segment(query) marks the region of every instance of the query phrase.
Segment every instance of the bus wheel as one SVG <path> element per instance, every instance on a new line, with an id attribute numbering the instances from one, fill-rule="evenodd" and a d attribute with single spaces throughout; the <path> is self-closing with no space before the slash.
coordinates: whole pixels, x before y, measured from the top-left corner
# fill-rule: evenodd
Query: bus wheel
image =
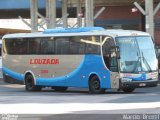
<path id="1" fill-rule="evenodd" d="M 53 89 L 57 92 L 62 92 L 66 91 L 68 87 L 61 87 L 55 86 L 51 88 Z"/>
<path id="2" fill-rule="evenodd" d="M 32 75 L 31 74 L 27 74 L 29 75 L 26 75 L 25 80 L 25 89 L 28 91 L 39 91 L 43 88 L 42 87 L 34 85 L 34 79 Z"/>
<path id="3" fill-rule="evenodd" d="M 10 81 L 8 76 L 4 74 L 3 75 L 3 81 L 6 83 L 11 83 L 11 81 Z"/>
<path id="4" fill-rule="evenodd" d="M 106 92 L 105 91 L 105 89 L 100 88 L 100 81 L 98 77 L 96 76 L 94 76 L 90 79 L 89 84 L 89 90 L 91 94 L 98 94 Z"/>
<path id="5" fill-rule="evenodd" d="M 126 93 L 131 93 L 136 89 L 132 87 L 125 87 L 121 89 Z"/>

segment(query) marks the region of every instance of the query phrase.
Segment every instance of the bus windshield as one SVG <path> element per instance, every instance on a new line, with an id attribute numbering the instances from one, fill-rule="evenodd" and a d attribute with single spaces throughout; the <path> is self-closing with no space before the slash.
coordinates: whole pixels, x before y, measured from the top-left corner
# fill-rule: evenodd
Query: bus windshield
<path id="1" fill-rule="evenodd" d="M 154 47 L 152 40 L 150 36 L 136 36 L 131 37 L 131 36 L 129 37 L 117 37 L 116 39 L 117 43 L 120 48 L 120 71 L 123 72 L 132 73 L 145 72 L 149 72 L 156 71 L 157 69 L 157 61 L 155 52 Z"/>

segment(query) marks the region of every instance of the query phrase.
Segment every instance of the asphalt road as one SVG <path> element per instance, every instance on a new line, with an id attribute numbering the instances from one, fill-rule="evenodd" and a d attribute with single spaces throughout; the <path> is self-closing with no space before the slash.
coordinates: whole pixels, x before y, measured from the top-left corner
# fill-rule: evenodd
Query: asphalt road
<path id="1" fill-rule="evenodd" d="M 106 119 L 106 114 L 109 119 L 119 120 L 123 119 L 127 116 L 122 116 L 124 115 L 133 114 L 137 115 L 138 114 L 144 115 L 145 114 L 160 114 L 160 86 L 152 88 L 136 89 L 132 94 L 127 94 L 122 92 L 118 92 L 115 90 L 106 90 L 105 94 L 94 95 L 88 93 L 88 89 L 73 88 L 69 88 L 66 92 L 56 92 L 48 88 L 46 88 L 39 92 L 29 92 L 25 91 L 24 85 L 7 84 L 0 80 L 0 113 L 3 114 L 7 113 L 14 114 L 18 114 L 16 113 L 23 114 L 33 114 L 28 119 L 33 117 L 38 119 L 49 119 L 53 117 L 56 120 L 62 119 L 64 117 L 69 120 L 75 119 L 75 115 L 80 119 L 89 114 L 91 118 L 87 118 L 88 120 L 92 119 L 93 120 L 97 118 L 96 116 L 102 117 L 102 119 Z M 35 117 L 34 114 L 36 114 L 39 113 L 39 115 Z M 118 116 L 112 116 L 112 114 L 116 114 Z M 27 118 L 23 116 L 22 118 Z M 160 119 L 160 115 L 159 118 L 158 120 Z"/>

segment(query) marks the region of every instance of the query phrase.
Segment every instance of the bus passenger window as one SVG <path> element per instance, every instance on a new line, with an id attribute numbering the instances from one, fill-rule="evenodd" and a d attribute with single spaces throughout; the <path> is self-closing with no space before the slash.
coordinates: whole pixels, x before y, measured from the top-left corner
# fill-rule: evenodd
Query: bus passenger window
<path id="1" fill-rule="evenodd" d="M 40 39 L 36 38 L 32 39 L 30 39 L 29 42 L 29 54 L 40 54 Z"/>
<path id="2" fill-rule="evenodd" d="M 85 44 L 79 41 L 80 39 L 80 37 L 72 37 L 74 38 L 70 39 L 70 44 L 69 48 L 70 54 L 84 54 L 85 48 Z"/>
<path id="3" fill-rule="evenodd" d="M 27 54 L 28 41 L 24 39 L 14 39 L 10 40 L 6 40 L 5 43 L 5 45 L 6 47 L 5 46 L 7 54 L 20 55 Z"/>
<path id="4" fill-rule="evenodd" d="M 40 53 L 43 54 L 55 54 L 55 52 L 54 48 L 55 48 L 54 44 L 54 40 L 50 40 L 44 39 L 46 40 L 41 40 L 41 49 Z M 49 38 L 48 37 L 48 39 L 49 39 Z"/>
<path id="5" fill-rule="evenodd" d="M 85 51 L 86 49 L 85 53 L 88 54 L 100 54 L 100 44 L 97 43 L 100 43 L 100 37 L 98 36 L 87 36 L 89 37 L 84 37 L 83 40 L 84 41 L 86 45 L 86 47 Z"/>
<path id="6" fill-rule="evenodd" d="M 86 47 L 86 53 L 89 54 L 100 54 L 100 46 L 96 45 L 87 44 Z"/>
<path id="7" fill-rule="evenodd" d="M 17 47 L 16 46 L 17 49 L 17 53 L 15 54 L 24 55 L 22 54 L 27 54 L 28 41 L 25 39 L 18 39 L 14 41 L 17 43 L 15 43 Z"/>
<path id="8" fill-rule="evenodd" d="M 14 44 L 13 40 L 10 39 L 6 39 L 5 41 L 5 45 L 4 43 L 6 50 L 5 52 L 8 54 L 13 54 L 15 49 L 12 48 L 14 48 L 13 44 Z"/>
<path id="9" fill-rule="evenodd" d="M 65 37 L 63 38 L 56 38 L 56 47 L 55 45 L 56 49 L 56 54 L 69 54 L 69 38 Z"/>

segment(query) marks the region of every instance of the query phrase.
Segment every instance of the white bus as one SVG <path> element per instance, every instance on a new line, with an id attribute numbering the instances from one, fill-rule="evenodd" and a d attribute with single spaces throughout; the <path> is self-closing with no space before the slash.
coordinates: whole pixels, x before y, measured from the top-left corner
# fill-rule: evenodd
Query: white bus
<path id="1" fill-rule="evenodd" d="M 3 36 L 3 52 L 2 56 L 3 62 L 3 74 L 5 82 L 16 83 L 20 83 L 25 84 L 27 91 L 35 91 L 40 90 L 44 87 L 50 87 L 56 91 L 65 91 L 69 87 L 76 87 L 89 88 L 90 93 L 101 93 L 110 88 L 115 88 L 121 90 L 125 92 L 133 92 L 137 88 L 149 87 L 153 87 L 157 86 L 158 79 L 158 75 L 157 58 L 155 52 L 154 45 L 151 36 L 147 33 L 138 31 L 124 30 L 106 30 L 102 28 L 98 27 L 85 27 L 87 28 L 71 29 L 48 29 L 43 32 L 35 33 L 29 33 L 11 34 Z"/>

